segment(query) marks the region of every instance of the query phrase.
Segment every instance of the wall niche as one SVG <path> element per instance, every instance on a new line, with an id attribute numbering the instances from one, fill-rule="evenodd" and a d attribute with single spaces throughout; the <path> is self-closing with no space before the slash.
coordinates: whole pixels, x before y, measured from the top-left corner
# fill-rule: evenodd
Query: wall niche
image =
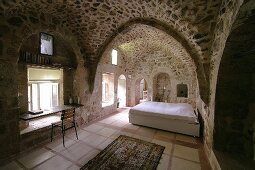
<path id="1" fill-rule="evenodd" d="M 170 76 L 166 73 L 160 73 L 156 75 L 153 80 L 153 89 L 154 97 L 154 101 L 161 102 L 169 102 L 170 98 L 171 86 L 170 80 Z"/>
<path id="2" fill-rule="evenodd" d="M 187 98 L 188 96 L 188 88 L 187 84 L 177 84 L 177 97 L 182 97 Z"/>
<path id="3" fill-rule="evenodd" d="M 27 72 L 28 67 L 49 68 L 63 68 L 63 100 L 65 104 L 67 104 L 70 96 L 72 96 L 73 92 L 73 85 L 74 75 L 76 70 L 77 64 L 76 56 L 73 49 L 68 42 L 59 35 L 50 33 L 54 38 L 54 42 L 53 49 L 54 47 L 54 52 L 53 56 L 41 55 L 39 51 L 40 49 L 39 47 L 40 43 L 39 38 L 39 34 L 33 34 L 25 40 L 23 42 L 20 48 L 20 55 L 18 65 L 18 83 L 19 93 L 20 111 L 20 115 L 28 111 L 28 70 Z M 50 58 L 51 62 L 49 63 L 33 62 L 33 60 L 26 62 L 22 56 L 25 52 L 32 58 L 36 56 L 44 57 L 46 58 Z"/>
<path id="4" fill-rule="evenodd" d="M 52 34 L 54 38 L 53 45 L 53 52 L 54 50 L 53 56 L 44 55 L 40 54 L 40 43 L 39 38 L 40 40 L 39 34 L 33 34 L 28 38 L 24 41 L 20 49 L 20 52 L 19 63 L 26 62 L 24 63 L 43 65 L 45 64 L 48 65 L 65 67 L 76 68 L 77 65 L 76 56 L 72 48 L 61 36 L 55 35 Z M 45 59 L 50 59 L 50 63 L 45 61 L 41 62 L 35 61 L 35 56 L 40 56 L 40 58 Z M 28 57 L 27 59 L 23 57 Z"/>

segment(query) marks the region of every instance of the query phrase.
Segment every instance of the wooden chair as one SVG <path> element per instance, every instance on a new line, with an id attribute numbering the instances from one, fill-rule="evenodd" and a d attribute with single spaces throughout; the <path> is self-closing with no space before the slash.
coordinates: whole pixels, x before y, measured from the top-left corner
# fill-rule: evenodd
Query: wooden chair
<path id="1" fill-rule="evenodd" d="M 73 109 L 70 109 L 62 111 L 61 118 L 61 122 L 52 123 L 51 132 L 51 143 L 53 139 L 53 134 L 54 130 L 53 132 L 54 127 L 58 127 L 62 129 L 63 145 L 65 148 L 64 138 L 66 129 L 67 130 L 73 128 L 75 128 L 75 131 L 77 139 L 78 141 L 77 128 L 76 130 L 75 114 L 75 108 L 71 108 Z"/>

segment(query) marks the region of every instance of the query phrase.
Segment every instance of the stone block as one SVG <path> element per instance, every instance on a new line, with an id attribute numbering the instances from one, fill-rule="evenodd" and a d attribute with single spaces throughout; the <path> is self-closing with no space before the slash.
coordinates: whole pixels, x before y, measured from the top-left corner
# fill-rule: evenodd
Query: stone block
<path id="1" fill-rule="evenodd" d="M 7 130 L 6 124 L 0 124 L 0 135 L 2 135 L 6 134 Z"/>

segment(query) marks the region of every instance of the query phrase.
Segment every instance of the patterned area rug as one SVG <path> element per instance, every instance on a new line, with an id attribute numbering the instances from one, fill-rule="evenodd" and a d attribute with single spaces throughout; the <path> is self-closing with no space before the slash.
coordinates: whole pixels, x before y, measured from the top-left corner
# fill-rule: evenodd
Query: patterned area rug
<path id="1" fill-rule="evenodd" d="M 81 170 L 137 170 L 155 170 L 159 162 L 165 147 L 152 143 L 122 135 L 121 135 L 110 144 L 94 158 L 81 168 Z"/>

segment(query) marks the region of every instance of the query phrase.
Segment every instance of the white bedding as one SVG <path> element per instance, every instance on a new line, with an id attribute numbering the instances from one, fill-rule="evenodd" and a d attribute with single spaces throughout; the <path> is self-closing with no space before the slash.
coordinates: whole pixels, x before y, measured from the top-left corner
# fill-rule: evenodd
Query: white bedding
<path id="1" fill-rule="evenodd" d="M 130 109 L 129 114 L 134 114 L 139 115 L 161 117 L 167 119 L 179 120 L 184 121 L 188 123 L 198 123 L 198 120 L 196 115 L 195 115 L 193 107 L 189 104 L 185 103 L 171 103 L 153 102 L 149 101 L 137 105 Z"/>

